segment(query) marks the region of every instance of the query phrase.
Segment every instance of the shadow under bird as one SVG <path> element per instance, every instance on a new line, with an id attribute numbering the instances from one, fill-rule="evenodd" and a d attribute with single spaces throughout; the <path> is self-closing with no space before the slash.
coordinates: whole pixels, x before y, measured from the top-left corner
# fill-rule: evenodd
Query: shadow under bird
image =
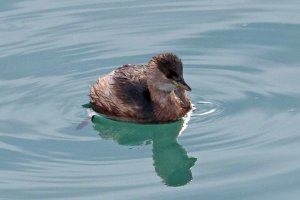
<path id="1" fill-rule="evenodd" d="M 146 65 L 140 65 L 126 64 L 103 77 L 101 77 L 90 87 L 90 102 L 92 109 L 108 118 L 118 120 L 142 123 L 160 123 L 176 121 L 185 116 L 192 108 L 190 99 L 185 92 L 192 90 L 184 80 L 183 75 L 183 66 L 181 61 L 175 54 L 169 53 L 164 53 L 153 57 Z"/>
<path id="2" fill-rule="evenodd" d="M 179 120 L 174 122 L 161 124 L 143 124 L 122 122 L 122 121 L 111 120 L 99 115 L 94 115 L 92 118 L 92 122 L 95 130 L 99 132 L 100 137 L 105 140 L 111 140 L 121 145 L 133 147 L 138 146 L 148 145 L 152 146 L 152 154 L 153 164 L 156 174 L 160 177 L 165 185 L 175 187 L 185 185 L 192 181 L 193 177 L 191 168 L 195 165 L 197 158 L 188 156 L 188 153 L 184 147 L 178 143 L 177 138 L 184 130 L 190 118 L 189 114 Z M 134 166 L 135 162 L 130 163 Z"/>

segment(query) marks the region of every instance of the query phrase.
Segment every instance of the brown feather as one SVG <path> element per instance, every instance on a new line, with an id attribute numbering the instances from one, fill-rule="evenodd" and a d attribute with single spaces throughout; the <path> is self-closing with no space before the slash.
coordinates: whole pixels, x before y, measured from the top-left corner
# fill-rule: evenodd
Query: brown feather
<path id="1" fill-rule="evenodd" d="M 104 115 L 109 118 L 130 121 L 145 123 L 162 122 L 174 121 L 179 119 L 185 115 L 191 108 L 191 103 L 184 89 L 178 89 L 171 92 L 167 92 L 157 89 L 157 85 L 170 81 L 166 76 L 168 70 L 161 70 L 160 68 L 165 67 L 181 76 L 182 76 L 182 62 L 173 54 L 163 54 L 151 59 L 148 65 L 124 65 L 105 76 L 97 80 L 90 88 L 90 100 L 92 107 L 95 111 Z"/>

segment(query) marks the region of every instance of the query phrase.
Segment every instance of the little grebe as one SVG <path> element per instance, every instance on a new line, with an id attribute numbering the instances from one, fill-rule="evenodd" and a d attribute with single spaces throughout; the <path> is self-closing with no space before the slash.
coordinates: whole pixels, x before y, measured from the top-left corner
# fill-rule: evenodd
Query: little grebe
<path id="1" fill-rule="evenodd" d="M 119 120 L 143 123 L 158 123 L 174 121 L 178 120 L 184 116 L 192 108 L 190 100 L 185 91 L 191 91 L 191 89 L 184 80 L 183 75 L 183 68 L 181 60 L 176 55 L 169 53 L 156 55 L 145 65 L 137 65 L 127 64 L 113 71 L 107 75 L 98 79 L 90 88 L 90 102 L 93 110 L 109 118 Z"/>

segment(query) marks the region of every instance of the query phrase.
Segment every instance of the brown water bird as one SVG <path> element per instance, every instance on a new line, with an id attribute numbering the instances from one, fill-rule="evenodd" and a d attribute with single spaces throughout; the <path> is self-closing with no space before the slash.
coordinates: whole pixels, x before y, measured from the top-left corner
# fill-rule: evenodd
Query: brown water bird
<path id="1" fill-rule="evenodd" d="M 107 75 L 98 79 L 90 88 L 90 102 L 93 110 L 109 118 L 118 120 L 142 123 L 159 123 L 175 121 L 183 117 L 192 108 L 190 100 L 185 91 L 191 91 L 191 89 L 184 80 L 183 75 L 183 68 L 181 60 L 176 55 L 169 53 L 164 53 L 153 57 L 146 65 L 139 65 L 127 64 L 113 71 Z"/>

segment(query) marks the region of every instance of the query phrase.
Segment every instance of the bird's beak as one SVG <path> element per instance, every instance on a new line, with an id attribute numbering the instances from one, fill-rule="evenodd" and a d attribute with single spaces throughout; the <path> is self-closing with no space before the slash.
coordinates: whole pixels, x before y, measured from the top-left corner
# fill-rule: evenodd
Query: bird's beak
<path id="1" fill-rule="evenodd" d="M 178 81 L 174 81 L 174 84 L 179 88 L 181 88 L 185 90 L 190 91 L 192 90 L 188 84 L 182 79 Z"/>

